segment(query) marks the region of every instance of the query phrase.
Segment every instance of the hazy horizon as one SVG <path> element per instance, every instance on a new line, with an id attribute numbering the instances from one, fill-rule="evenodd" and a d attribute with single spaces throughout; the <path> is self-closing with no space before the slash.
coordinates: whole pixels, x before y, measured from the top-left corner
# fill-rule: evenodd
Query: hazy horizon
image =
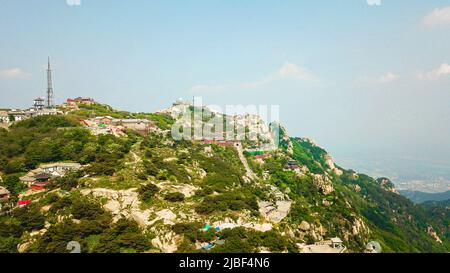
<path id="1" fill-rule="evenodd" d="M 279 105 L 281 122 L 287 127 L 290 135 L 310 137 L 331 153 L 339 164 L 349 168 L 370 170 L 369 162 L 379 162 L 380 174 L 390 175 L 396 158 L 403 165 L 395 167 L 399 180 L 409 179 L 403 173 L 429 172 L 416 179 L 441 178 L 448 183 L 450 179 L 450 44 L 450 1 L 435 0 L 425 1 L 388 0 L 382 1 L 355 0 L 342 2 L 318 1 L 285 1 L 278 3 L 271 1 L 246 2 L 240 1 L 135 1 L 131 4 L 120 0 L 100 1 L 81 0 L 81 5 L 70 6 L 65 0 L 51 1 L 2 0 L 0 4 L 0 31 L 3 41 L 0 46 L 0 107 L 22 108 L 31 106 L 34 97 L 45 95 L 46 82 L 45 71 L 47 56 L 51 56 L 54 73 L 55 102 L 60 103 L 69 97 L 88 96 L 119 109 L 152 112 L 166 107 L 179 97 L 202 96 L 205 104 L 252 104 Z M 427 162 L 418 167 L 415 161 Z"/>

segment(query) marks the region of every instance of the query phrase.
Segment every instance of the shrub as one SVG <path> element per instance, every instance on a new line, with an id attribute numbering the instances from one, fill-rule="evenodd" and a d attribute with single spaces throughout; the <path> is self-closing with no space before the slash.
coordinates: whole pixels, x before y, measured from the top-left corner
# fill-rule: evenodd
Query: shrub
<path id="1" fill-rule="evenodd" d="M 197 222 L 195 223 L 178 223 L 173 226 L 172 225 L 172 230 L 177 234 L 181 235 L 189 233 L 193 233 L 200 229 L 202 225 L 200 225 L 202 224 Z"/>
<path id="2" fill-rule="evenodd" d="M 8 222 L 0 222 L 0 237 L 14 237 L 18 238 L 22 236 L 23 232 L 23 228 L 20 224 L 20 223 L 14 221 L 10 221 Z M 0 252 L 1 254 L 1 250 Z"/>
<path id="3" fill-rule="evenodd" d="M 185 195 L 181 193 L 177 192 L 172 192 L 174 193 L 169 193 L 165 196 L 165 200 L 171 202 L 180 202 L 184 201 L 185 197 Z"/>
<path id="4" fill-rule="evenodd" d="M 244 190 L 240 190 L 242 191 L 226 192 L 217 196 L 206 196 L 202 202 L 196 208 L 196 212 L 203 214 L 209 214 L 215 211 L 225 211 L 228 209 L 235 211 L 238 211 L 246 209 L 252 211 L 258 211 L 258 205 L 255 196 Z"/>
<path id="5" fill-rule="evenodd" d="M 64 208 L 70 208 L 72 204 L 72 199 L 71 199 L 67 197 L 63 197 L 61 198 L 60 198 L 55 202 L 53 204 L 51 208 L 50 207 L 50 212 L 51 212 L 55 213 Z"/>
<path id="6" fill-rule="evenodd" d="M 148 250 L 150 247 L 150 243 L 147 237 L 145 237 L 136 222 L 122 218 L 102 234 L 99 240 L 99 244 L 97 246 L 94 250 L 94 252 L 112 253 L 127 252 L 142 252 Z"/>
<path id="7" fill-rule="evenodd" d="M 184 235 L 184 237 L 192 243 L 197 242 L 195 241 L 205 242 L 209 242 L 213 241 L 216 237 L 217 236 L 216 231 L 215 229 L 211 229 L 207 231 L 202 230 L 202 224 L 198 222 L 194 222 L 192 223 L 178 223 L 173 226 L 172 229 L 176 234 L 180 235 Z"/>
<path id="8" fill-rule="evenodd" d="M 23 230 L 29 231 L 38 230 L 43 228 L 45 223 L 45 217 L 41 214 L 40 209 L 38 206 L 32 205 L 27 206 L 29 207 L 25 207 L 19 208 L 13 211 L 12 216 L 16 218 L 21 224 L 21 226 L 25 229 Z"/>
<path id="9" fill-rule="evenodd" d="M 105 212 L 101 206 L 101 205 L 97 203 L 83 198 L 84 199 L 79 199 L 74 201 L 71 208 L 72 213 L 75 219 L 82 219 L 93 220 L 97 219 L 102 215 L 105 213 Z"/>
<path id="10" fill-rule="evenodd" d="M 62 190 L 69 191 L 72 189 L 77 187 L 78 185 L 80 174 L 81 173 L 75 172 L 67 172 L 65 176 L 57 178 L 55 182 L 56 182 L 56 185 L 60 187 Z"/>
<path id="11" fill-rule="evenodd" d="M 147 175 L 148 174 L 144 173 L 141 172 L 137 174 L 137 178 L 140 180 L 145 181 L 148 179 Z"/>
<path id="12" fill-rule="evenodd" d="M 26 186 L 22 183 L 20 182 L 19 175 L 13 174 L 15 175 L 7 175 L 3 177 L 3 185 L 10 191 L 12 195 L 16 195 L 20 193 L 22 191 L 26 189 Z"/>
<path id="13" fill-rule="evenodd" d="M 0 237 L 0 253 L 18 253 L 17 245 L 20 243 L 20 239 L 13 237 Z"/>
<path id="14" fill-rule="evenodd" d="M 111 162 L 94 162 L 88 167 L 86 169 L 87 172 L 94 175 L 106 175 L 110 176 L 114 174 L 115 172 L 115 170 Z"/>
<path id="15" fill-rule="evenodd" d="M 148 202 L 159 192 L 159 188 L 156 185 L 152 184 L 146 184 L 148 185 L 141 186 L 141 187 L 138 191 L 140 197 L 144 202 Z"/>
<path id="16" fill-rule="evenodd" d="M 156 177 L 158 175 L 159 171 L 159 169 L 153 163 L 148 161 L 144 161 L 144 167 L 147 174 Z"/>

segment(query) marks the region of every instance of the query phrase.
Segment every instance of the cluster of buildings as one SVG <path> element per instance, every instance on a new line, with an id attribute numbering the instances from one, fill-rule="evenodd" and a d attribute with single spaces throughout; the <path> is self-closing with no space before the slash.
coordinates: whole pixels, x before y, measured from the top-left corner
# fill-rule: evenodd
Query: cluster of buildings
<path id="1" fill-rule="evenodd" d="M 32 107 L 25 109 L 0 109 L 0 123 L 7 124 L 24 120 L 30 118 L 47 115 L 60 115 L 64 114 L 63 111 L 56 109 L 54 106 L 48 107 L 47 99 L 43 97 L 39 97 L 34 100 Z M 86 97 L 78 97 L 74 99 L 70 98 L 65 101 L 67 102 L 62 105 L 63 108 L 76 109 L 77 105 L 81 104 L 90 105 L 96 103 L 94 99 Z"/>
<path id="2" fill-rule="evenodd" d="M 151 130 L 156 128 L 155 124 L 151 121 L 146 119 L 121 119 L 115 118 L 108 116 L 103 117 L 98 117 L 91 119 L 85 120 L 81 120 L 80 123 L 86 127 L 91 130 L 94 135 L 107 134 L 111 134 L 119 137 L 125 135 L 123 131 L 126 129 L 130 129 L 143 134 L 148 134 Z"/>
<path id="3" fill-rule="evenodd" d="M 21 121 L 30 118 L 39 116 L 50 115 L 54 115 L 63 114 L 62 111 L 58 110 L 54 108 L 47 108 L 44 104 L 45 99 L 43 97 L 39 97 L 34 100 L 33 106 L 27 109 L 18 109 L 0 110 L 0 123 L 8 124 L 14 122 Z"/>
<path id="4" fill-rule="evenodd" d="M 79 110 L 78 105 L 92 105 L 96 103 L 96 102 L 93 98 L 89 97 L 77 97 L 75 98 L 68 98 L 65 103 L 62 104 L 61 107 L 71 110 Z"/>
<path id="5" fill-rule="evenodd" d="M 25 184 L 29 190 L 19 195 L 21 199 L 17 201 L 17 206 L 22 207 L 30 204 L 33 201 L 30 199 L 22 199 L 22 197 L 31 195 L 45 191 L 45 187 L 49 184 L 51 180 L 59 177 L 63 177 L 68 171 L 81 169 L 82 165 L 78 163 L 73 163 L 57 162 L 59 163 L 43 164 L 38 168 L 29 172 L 25 175 L 19 178 L 21 183 Z M 4 207 L 8 207 L 12 208 L 16 205 L 7 202 L 10 201 L 11 195 L 7 188 L 0 186 L 0 209 Z M 1 176 L 0 179 L 1 182 Z"/>
<path id="6" fill-rule="evenodd" d="M 48 184 L 51 179 L 64 176 L 67 171 L 73 170 L 77 170 L 81 168 L 81 164 L 77 163 L 64 163 L 56 163 L 46 164 L 42 165 L 38 168 L 29 172 L 24 176 L 20 177 L 20 181 L 26 185 L 30 191 L 34 192 L 38 191 L 42 191 Z"/>
<path id="7" fill-rule="evenodd" d="M 28 187 L 28 191 L 20 196 L 27 196 L 44 191 L 46 186 L 49 184 L 50 180 L 55 178 L 64 176 L 68 171 L 73 170 L 77 170 L 81 168 L 81 164 L 77 163 L 64 163 L 54 163 L 41 165 L 40 167 L 27 173 L 25 176 L 20 177 L 20 181 Z M 0 186 L 0 210 L 10 199 L 11 195 L 9 191 L 4 187 Z M 17 206 L 21 207 L 29 204 L 33 201 L 31 199 L 23 200 L 22 199 L 17 202 Z"/>
<path id="8" fill-rule="evenodd" d="M 72 106 L 74 106 L 80 104 L 91 105 L 96 103 L 94 99 L 89 97 L 79 97 L 72 99 L 73 98 L 69 98 L 66 100 L 66 104 Z"/>
<path id="9" fill-rule="evenodd" d="M 39 97 L 35 99 L 32 107 L 27 109 L 0 110 L 0 123 L 6 124 L 19 121 L 30 118 L 38 116 L 47 115 L 53 115 L 62 114 L 62 112 L 55 109 L 54 100 L 53 88 L 52 81 L 52 72 L 50 63 L 50 59 L 48 60 L 47 79 L 47 98 Z"/>

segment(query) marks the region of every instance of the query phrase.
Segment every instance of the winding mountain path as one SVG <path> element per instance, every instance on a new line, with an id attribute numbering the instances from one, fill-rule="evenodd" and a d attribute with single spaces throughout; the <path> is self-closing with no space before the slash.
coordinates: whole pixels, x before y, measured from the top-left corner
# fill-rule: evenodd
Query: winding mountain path
<path id="1" fill-rule="evenodd" d="M 258 178 L 254 172 L 251 169 L 248 164 L 247 160 L 244 155 L 243 152 L 242 145 L 240 142 L 239 145 L 234 145 L 238 153 L 238 155 L 246 171 L 246 177 L 247 177 L 252 180 L 257 180 Z"/>

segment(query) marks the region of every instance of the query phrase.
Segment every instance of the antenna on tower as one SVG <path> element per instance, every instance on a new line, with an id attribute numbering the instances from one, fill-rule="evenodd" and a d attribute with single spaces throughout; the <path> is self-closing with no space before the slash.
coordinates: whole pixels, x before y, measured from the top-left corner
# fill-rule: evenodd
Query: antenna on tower
<path id="1" fill-rule="evenodd" d="M 50 57 L 48 57 L 48 61 L 47 78 L 47 108 L 53 108 L 54 106 L 54 98 L 52 82 L 52 73 L 50 61 Z"/>

